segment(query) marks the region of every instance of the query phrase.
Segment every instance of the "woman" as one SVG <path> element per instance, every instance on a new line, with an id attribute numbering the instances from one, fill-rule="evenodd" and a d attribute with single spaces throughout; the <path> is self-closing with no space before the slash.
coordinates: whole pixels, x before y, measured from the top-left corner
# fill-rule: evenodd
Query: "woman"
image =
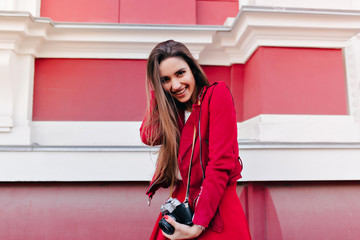
<path id="1" fill-rule="evenodd" d="M 247 223 L 238 197 L 236 193 L 236 182 L 241 177 L 240 173 L 242 169 L 238 156 L 238 150 L 236 116 L 232 96 L 225 83 L 221 82 L 210 85 L 203 71 L 184 44 L 170 40 L 158 44 L 152 51 L 148 59 L 147 70 L 147 92 L 151 94 L 145 118 L 140 129 L 142 141 L 148 145 L 160 145 L 155 173 L 147 193 L 150 201 L 157 189 L 161 187 L 170 187 L 172 196 L 180 201 L 184 200 L 195 126 L 196 134 L 191 173 L 189 197 L 190 206 L 194 213 L 192 227 L 176 222 L 173 218 L 165 216 L 166 221 L 176 228 L 174 234 L 169 235 L 161 231 L 157 222 L 150 239 L 237 239 L 250 239 Z M 160 213 L 158 221 L 163 217 Z"/>

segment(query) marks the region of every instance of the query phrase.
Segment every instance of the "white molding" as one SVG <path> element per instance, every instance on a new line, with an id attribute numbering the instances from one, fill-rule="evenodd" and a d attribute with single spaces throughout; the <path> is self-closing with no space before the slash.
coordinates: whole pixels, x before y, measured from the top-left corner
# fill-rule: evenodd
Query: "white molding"
<path id="1" fill-rule="evenodd" d="M 9 144 L 30 144 L 30 129 L 29 122 L 32 117 L 33 76 L 33 57 L 26 55 L 22 55 L 20 56 L 10 50 L 0 50 L 0 70 L 1 74 L 0 83 L 0 145 Z"/>
<path id="2" fill-rule="evenodd" d="M 348 40 L 360 31 L 360 11 L 309 9 L 305 9 L 246 6 L 242 7 L 232 27 L 231 31 L 226 31 L 218 32 L 214 37 L 214 45 L 217 46 L 200 55 L 200 61 L 207 64 L 214 64 L 211 59 L 220 53 L 227 56 L 227 62 L 220 60 L 216 64 L 222 64 L 245 63 L 257 48 L 261 46 L 288 47 L 333 48 L 345 48 Z M 207 59 L 202 60 L 201 56 Z"/>
<path id="3" fill-rule="evenodd" d="M 311 0 L 304 0 L 300 1 L 296 0 L 239 0 L 239 7 L 248 6 L 265 6 L 278 7 L 278 8 L 282 7 L 309 8 L 332 9 L 356 10 L 360 10 L 359 0 L 315 0 L 317 1 Z"/>
<path id="4" fill-rule="evenodd" d="M 159 42 L 168 39 L 174 39 L 186 43 L 201 64 L 216 65 L 230 65 L 234 63 L 245 63 L 257 48 L 261 46 L 336 48 L 343 48 L 347 46 L 347 41 L 360 32 L 360 11 L 311 9 L 284 8 L 251 6 L 243 6 L 231 26 L 170 25 L 117 24 L 77 23 L 64 23 L 54 22 L 47 18 L 34 18 L 29 13 L 0 11 L 0 38 L 0 49 L 10 49 L 20 54 L 30 54 L 36 57 L 45 58 L 111 58 L 146 59 L 153 46 Z"/>
<path id="5" fill-rule="evenodd" d="M 360 142 L 359 124 L 355 122 L 353 117 L 349 116 L 321 115 L 278 115 L 262 114 L 240 123 L 238 123 L 238 134 L 239 142 L 244 141 L 267 142 L 319 142 Z"/>
<path id="6" fill-rule="evenodd" d="M 13 90 L 12 83 L 14 79 L 14 73 L 13 68 L 16 64 L 14 61 L 14 52 L 7 50 L 3 51 L 0 51 L 0 71 L 1 75 L 0 80 L 0 134 L 7 132 L 11 132 L 11 128 L 13 127 L 13 112 L 14 108 L 13 97 Z"/>
<path id="7" fill-rule="evenodd" d="M 99 122 L 93 121 L 89 121 L 85 122 L 81 121 L 34 121 L 32 124 L 32 143 L 38 144 L 44 146 L 105 146 L 142 146 L 139 130 L 142 122 L 133 121 L 129 122 L 123 121 L 119 122 L 113 121 L 103 121 Z"/>
<path id="8" fill-rule="evenodd" d="M 240 154 L 244 164 L 243 177 L 242 181 L 331 181 L 354 180 L 360 180 L 360 174 L 358 170 L 360 167 L 360 149 L 358 145 L 348 148 L 337 148 L 335 144 L 328 148 L 322 149 L 323 145 L 319 146 L 315 145 L 308 149 L 284 148 L 240 149 Z"/>
<path id="9" fill-rule="evenodd" d="M 148 181 L 151 179 L 157 157 L 149 151 L 145 152 L 137 149 L 121 151 L 121 149 L 113 151 L 101 150 L 93 151 L 79 150 L 67 151 L 47 150 L 40 150 L 30 151 L 14 147 L 9 151 L 0 151 L 0 181 L 99 181 Z"/>
<path id="10" fill-rule="evenodd" d="M 359 131 L 359 124 L 355 122 L 351 116 L 303 115 L 265 115 L 263 114 L 238 124 L 238 139 L 240 143 L 251 141 L 256 142 L 319 143 L 323 142 L 332 143 L 353 143 L 360 142 Z M 119 122 L 101 122 L 89 121 L 91 122 L 55 121 L 37 121 L 32 123 L 32 138 L 31 142 L 43 146 L 143 146 L 140 140 L 140 135 L 139 130 L 141 123 L 136 121 L 130 122 L 123 121 Z"/>
<path id="11" fill-rule="evenodd" d="M 17 181 L 150 181 L 156 161 L 155 149 L 144 147 L 121 147 L 107 146 L 98 147 L 90 146 L 76 147 L 40 146 L 35 145 L 31 146 L 0 146 L 0 181 L 12 182 Z M 243 177 L 240 181 L 244 182 L 253 181 L 322 181 L 345 180 L 360 180 L 360 174 L 358 170 L 360 166 L 360 144 L 325 143 L 316 144 L 262 143 L 244 142 L 240 144 L 240 155 L 244 164 Z"/>
<path id="12" fill-rule="evenodd" d="M 348 41 L 348 45 L 345 49 L 344 53 L 345 57 L 345 64 L 347 84 L 347 91 L 348 109 L 349 113 L 359 125 L 360 123 L 360 65 L 360 34 L 354 37 Z M 360 131 L 359 134 L 360 136 Z"/>

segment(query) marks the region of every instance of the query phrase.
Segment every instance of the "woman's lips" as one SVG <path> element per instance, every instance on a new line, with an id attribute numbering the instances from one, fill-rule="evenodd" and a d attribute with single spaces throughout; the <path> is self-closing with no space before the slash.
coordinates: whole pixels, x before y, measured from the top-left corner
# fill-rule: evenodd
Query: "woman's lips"
<path id="1" fill-rule="evenodd" d="M 174 93 L 173 92 L 174 95 L 180 97 L 178 96 L 182 96 L 185 92 L 187 88 L 186 86 L 185 88 L 181 90 Z"/>

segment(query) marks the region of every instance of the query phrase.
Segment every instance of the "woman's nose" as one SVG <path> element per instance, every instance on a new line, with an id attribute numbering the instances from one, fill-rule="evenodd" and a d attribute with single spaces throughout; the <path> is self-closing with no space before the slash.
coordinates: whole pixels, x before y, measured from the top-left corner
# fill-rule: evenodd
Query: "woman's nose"
<path id="1" fill-rule="evenodd" d="M 175 78 L 173 78 L 172 81 L 172 86 L 171 86 L 173 91 L 174 91 L 178 90 L 181 86 L 179 79 Z"/>

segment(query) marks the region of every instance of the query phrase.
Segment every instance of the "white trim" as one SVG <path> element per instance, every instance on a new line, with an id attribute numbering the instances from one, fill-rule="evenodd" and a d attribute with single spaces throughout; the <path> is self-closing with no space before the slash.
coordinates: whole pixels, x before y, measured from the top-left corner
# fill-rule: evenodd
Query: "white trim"
<path id="1" fill-rule="evenodd" d="M 155 149 L 144 147 L 94 147 L 90 146 L 76 147 L 61 147 L 51 146 L 47 147 L 35 145 L 31 146 L 0 146 L 0 181 L 12 182 L 17 181 L 150 181 L 156 161 Z M 239 181 L 321 181 L 344 180 L 360 180 L 360 174 L 358 170 L 360 166 L 360 144 L 343 144 L 333 143 L 311 144 L 263 143 L 245 142 L 240 144 L 240 155 L 244 163 L 243 178 Z"/>
<path id="2" fill-rule="evenodd" d="M 300 0 L 302 1 L 294 0 L 239 0 L 239 7 L 248 5 L 255 6 L 269 6 L 273 7 L 275 6 L 279 8 L 289 7 L 304 8 L 308 8 L 333 9 L 340 10 L 338 9 L 356 10 L 360 9 L 359 0 L 315 0 L 317 1 L 311 0 Z"/>
<path id="3" fill-rule="evenodd" d="M 119 150 L 113 151 L 108 151 L 104 150 L 98 151 L 87 151 L 83 150 L 63 151 L 52 150 L 24 151 L 15 147 L 10 151 L 0 151 L 0 181 L 95 181 L 150 181 L 155 164 L 156 156 L 149 152 L 139 151 L 135 148 L 132 152 Z"/>
<path id="4" fill-rule="evenodd" d="M 243 6 L 231 26 L 168 25 L 118 24 L 72 23 L 61 23 L 53 22 L 48 18 L 34 18 L 28 13 L 0 11 L 0 19 L 3 23 L 0 27 L 0 35 L 3 40 L 0 43 L 0 48 L 10 49 L 19 54 L 30 54 L 35 57 L 58 58 L 111 58 L 146 59 L 153 46 L 159 42 L 168 39 L 174 39 L 185 43 L 199 60 L 200 64 L 217 65 L 229 65 L 235 63 L 244 63 L 259 46 L 304 47 L 333 48 L 345 48 L 348 40 L 360 32 L 360 11 L 309 9 L 283 8 L 251 6 Z"/>
<path id="5" fill-rule="evenodd" d="M 360 175 L 358 170 L 360 166 L 360 150 L 358 145 L 352 149 L 341 149 L 337 148 L 329 149 L 322 149 L 321 146 L 314 146 L 310 149 L 252 149 L 241 149 L 240 154 L 244 163 L 243 177 L 242 181 L 316 181 L 349 180 L 360 180 Z"/>
<path id="6" fill-rule="evenodd" d="M 355 122 L 351 116 L 319 115 L 267 115 L 263 114 L 238 124 L 238 139 L 240 143 L 249 141 L 260 142 L 316 143 L 323 142 L 343 143 L 360 142 L 359 132 L 359 125 Z M 59 121 L 34 121 L 31 128 L 32 136 L 31 142 L 43 146 L 143 146 L 140 140 L 140 136 L 139 129 L 142 122 L 137 121 L 129 122 L 124 121 L 118 122 L 97 122 L 93 121 L 87 122 Z"/>
<path id="7" fill-rule="evenodd" d="M 360 36 L 359 34 L 355 36 L 348 41 L 348 45 L 345 49 L 344 53 L 345 57 L 345 67 L 346 71 L 347 89 L 347 94 L 348 110 L 349 114 L 353 117 L 355 122 L 360 123 L 360 64 Z M 360 131 L 359 134 L 360 136 Z"/>
<path id="8" fill-rule="evenodd" d="M 32 143 L 38 144 L 44 146 L 123 146 L 142 146 L 139 129 L 141 125 L 141 122 L 125 122 L 127 121 L 118 122 L 112 121 L 106 122 L 86 121 L 88 122 L 78 121 L 34 121 L 32 124 Z"/>
<path id="9" fill-rule="evenodd" d="M 274 142 L 355 142 L 360 142 L 359 124 L 355 122 L 353 117 L 349 116 L 321 115 L 278 115 L 262 114 L 253 118 L 240 123 L 238 123 L 238 135 L 239 141 Z"/>

